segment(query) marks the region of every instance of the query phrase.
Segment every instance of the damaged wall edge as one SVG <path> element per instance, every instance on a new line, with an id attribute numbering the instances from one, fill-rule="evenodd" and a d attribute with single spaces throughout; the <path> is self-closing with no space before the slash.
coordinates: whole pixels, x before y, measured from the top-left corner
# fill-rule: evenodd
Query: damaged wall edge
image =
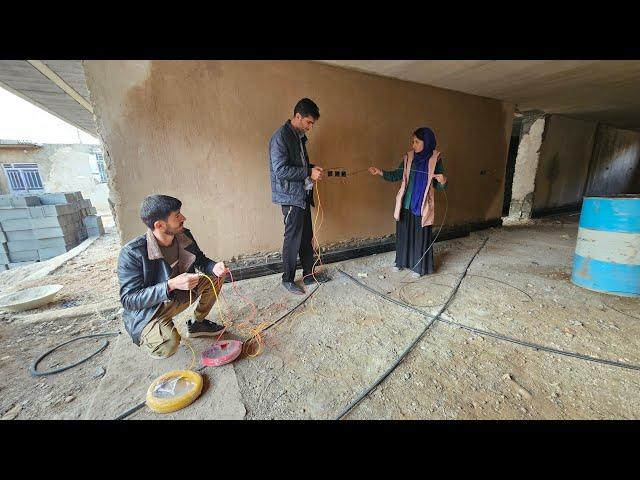
<path id="1" fill-rule="evenodd" d="M 117 172 L 115 163 L 112 160 L 108 145 L 104 137 L 104 127 L 100 113 L 102 107 L 95 102 L 94 94 L 91 86 L 91 82 L 86 81 L 86 85 L 89 96 L 90 103 L 93 109 L 92 114 L 96 130 L 95 134 L 99 140 L 107 173 L 107 181 L 108 195 L 107 202 L 121 243 L 123 243 L 122 233 L 122 229 L 118 215 L 118 206 L 121 201 L 120 195 L 116 187 L 116 182 Z M 90 75 L 86 68 L 86 60 L 82 60 L 81 65 L 86 78 Z"/>

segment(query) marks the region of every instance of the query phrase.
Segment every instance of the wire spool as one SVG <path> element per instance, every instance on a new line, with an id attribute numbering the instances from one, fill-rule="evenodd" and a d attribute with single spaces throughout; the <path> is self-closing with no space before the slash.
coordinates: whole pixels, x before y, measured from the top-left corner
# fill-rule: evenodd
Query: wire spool
<path id="1" fill-rule="evenodd" d="M 155 379 L 148 389 L 146 397 L 146 404 L 152 410 L 158 413 L 168 413 L 179 410 L 188 406 L 200 396 L 203 385 L 203 380 L 200 374 L 191 370 L 173 370 Z"/>
<path id="2" fill-rule="evenodd" d="M 238 357 L 242 351 L 242 342 L 235 340 L 221 340 L 214 343 L 202 353 L 201 360 L 202 365 L 209 366 L 221 366 L 230 363 Z"/>

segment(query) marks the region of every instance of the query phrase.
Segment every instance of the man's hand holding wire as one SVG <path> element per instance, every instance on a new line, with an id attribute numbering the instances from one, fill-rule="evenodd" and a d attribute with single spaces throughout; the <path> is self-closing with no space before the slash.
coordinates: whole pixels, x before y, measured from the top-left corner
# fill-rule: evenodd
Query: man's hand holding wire
<path id="1" fill-rule="evenodd" d="M 220 277 L 229 272 L 229 269 L 225 266 L 224 262 L 219 262 L 214 265 L 213 272 L 217 277 Z"/>
<path id="2" fill-rule="evenodd" d="M 191 290 L 196 287 L 199 281 L 199 274 L 183 273 L 169 280 L 168 281 L 169 291 L 178 290 Z"/>
<path id="3" fill-rule="evenodd" d="M 314 181 L 318 181 L 322 179 L 323 171 L 324 170 L 320 167 L 316 167 L 318 166 L 312 168 L 311 175 L 311 179 Z"/>

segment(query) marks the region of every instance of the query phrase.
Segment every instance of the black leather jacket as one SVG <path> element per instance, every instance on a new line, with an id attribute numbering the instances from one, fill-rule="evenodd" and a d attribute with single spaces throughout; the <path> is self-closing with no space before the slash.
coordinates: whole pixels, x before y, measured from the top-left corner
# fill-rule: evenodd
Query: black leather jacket
<path id="1" fill-rule="evenodd" d="M 152 231 L 148 230 L 146 235 L 142 235 L 127 243 L 121 250 L 118 263 L 118 277 L 120 285 L 120 299 L 124 309 L 123 318 L 125 327 L 135 344 L 139 345 L 140 334 L 153 315 L 164 302 L 169 302 L 177 299 L 180 291 L 176 290 L 169 292 L 168 283 L 171 273 L 171 267 L 164 259 Z M 185 229 L 184 233 L 176 235 L 179 249 L 179 272 L 195 273 L 195 268 L 208 275 L 213 277 L 213 268 L 216 262 L 206 257 L 199 248 L 190 231 Z"/>

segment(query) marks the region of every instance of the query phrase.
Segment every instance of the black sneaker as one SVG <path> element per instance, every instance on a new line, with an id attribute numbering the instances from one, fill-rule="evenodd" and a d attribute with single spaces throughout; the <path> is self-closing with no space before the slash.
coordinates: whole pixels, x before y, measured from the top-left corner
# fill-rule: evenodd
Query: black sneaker
<path id="1" fill-rule="evenodd" d="M 312 285 L 318 283 L 326 283 L 328 282 L 332 279 L 323 272 L 315 272 L 314 275 L 309 274 L 309 275 L 304 278 L 303 283 L 306 285 Z"/>
<path id="2" fill-rule="evenodd" d="M 283 288 L 285 288 L 288 292 L 299 295 L 304 295 L 305 293 L 303 289 L 299 286 L 293 282 L 284 282 L 283 280 L 282 284 Z"/>
<path id="3" fill-rule="evenodd" d="M 199 322 L 191 319 L 187 323 L 187 337 L 215 336 L 219 336 L 225 327 L 220 325 L 205 319 L 205 320 Z"/>

